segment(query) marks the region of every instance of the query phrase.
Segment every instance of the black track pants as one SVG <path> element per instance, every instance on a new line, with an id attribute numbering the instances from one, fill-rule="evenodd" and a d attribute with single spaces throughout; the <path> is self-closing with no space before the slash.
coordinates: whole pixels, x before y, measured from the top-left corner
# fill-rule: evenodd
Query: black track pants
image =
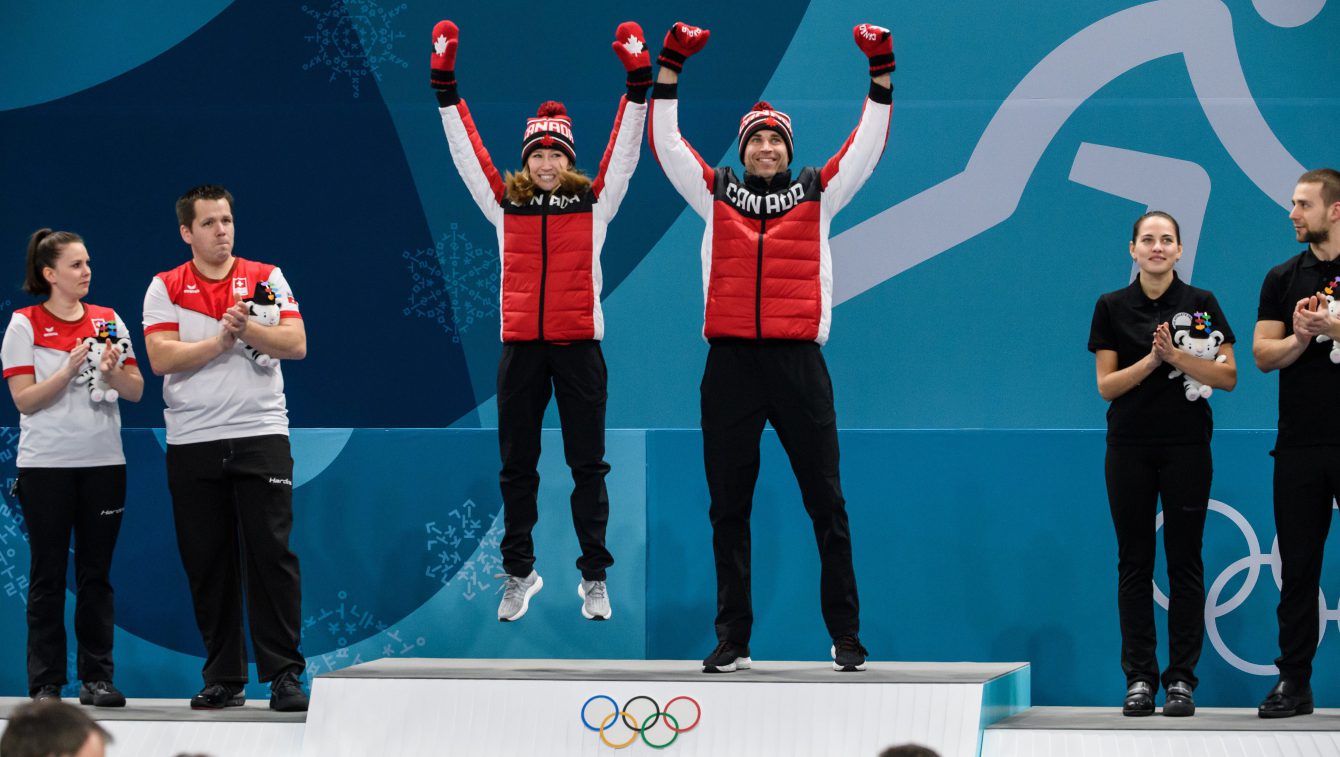
<path id="1" fill-rule="evenodd" d="M 1108 446 L 1105 469 L 1109 503 L 1118 543 L 1118 605 L 1122 638 L 1121 663 L 1128 685 L 1141 680 L 1157 687 L 1159 682 L 1152 582 L 1156 556 L 1155 514 L 1161 498 L 1164 516 L 1163 535 L 1169 577 L 1169 665 L 1161 676 L 1164 687 L 1181 680 L 1195 687 L 1198 682 L 1194 672 L 1202 650 L 1204 634 L 1204 581 L 1201 549 L 1212 475 L 1212 461 L 1209 445 Z"/>
<path id="2" fill-rule="evenodd" d="M 243 585 L 258 676 L 263 683 L 288 670 L 301 674 L 306 662 L 299 650 L 301 615 L 300 571 L 298 557 L 288 548 L 292 522 L 292 460 L 287 435 L 261 436 L 168 446 L 166 460 L 178 545 L 191 590 L 197 623 L 208 655 L 202 672 L 205 683 L 243 684 L 248 680 L 247 657 L 243 633 Z"/>
<path id="3" fill-rule="evenodd" d="M 571 469 L 574 485 L 571 497 L 571 516 L 582 553 L 575 564 L 585 580 L 606 580 L 606 570 L 614 561 L 604 542 L 610 507 L 605 482 L 610 466 L 604 461 L 607 384 L 606 364 L 598 341 L 582 341 L 563 344 L 543 342 L 517 342 L 504 344 L 498 370 L 497 397 L 501 467 L 500 484 L 504 507 L 505 534 L 500 547 L 506 574 L 524 577 L 534 568 L 535 556 L 531 532 L 538 519 L 537 499 L 543 415 L 552 394 L 557 400 L 566 462 Z"/>
<path id="4" fill-rule="evenodd" d="M 1340 496 L 1340 448 L 1333 446 L 1315 446 L 1274 450 L 1274 518 L 1279 542 L 1282 576 L 1281 600 L 1277 609 L 1280 655 L 1275 661 L 1284 679 L 1302 684 L 1310 684 L 1313 660 L 1319 641 L 1319 613 L 1318 596 L 1326 539 L 1331 525 L 1333 498 Z"/>
<path id="5" fill-rule="evenodd" d="M 813 527 L 821 561 L 821 608 L 831 637 L 859 632 L 859 607 L 847 514 L 839 478 L 839 448 L 831 382 L 819 346 L 809 341 L 720 342 L 711 345 L 701 386 L 702 427 L 718 590 L 717 639 L 742 644 L 749 642 L 752 627 L 750 514 L 760 461 L 759 443 L 765 422 L 771 422 L 788 456 Z"/>
<path id="6" fill-rule="evenodd" d="M 76 672 L 82 682 L 113 680 L 114 595 L 109 576 L 114 549 L 122 520 L 126 487 L 126 466 L 114 465 L 83 468 L 20 468 L 18 494 L 29 535 L 31 558 L 29 593 L 27 606 L 28 636 L 27 650 L 29 694 L 46 685 L 66 685 L 67 640 L 64 619 L 66 580 L 71 534 L 74 538 L 76 594 L 74 626 L 77 645 Z"/>

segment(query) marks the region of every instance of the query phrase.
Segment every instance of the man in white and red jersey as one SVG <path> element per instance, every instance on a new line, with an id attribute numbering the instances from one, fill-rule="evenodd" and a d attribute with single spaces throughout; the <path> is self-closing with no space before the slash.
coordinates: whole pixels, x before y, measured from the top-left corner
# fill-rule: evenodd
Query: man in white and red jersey
<path id="1" fill-rule="evenodd" d="M 243 579 L 259 681 L 271 683 L 271 709 L 286 711 L 307 709 L 308 700 L 299 681 L 306 664 L 300 650 L 300 563 L 288 546 L 292 522 L 292 465 L 282 373 L 278 361 L 304 358 L 307 338 L 296 301 L 280 268 L 234 256 L 233 198 L 224 187 L 205 185 L 188 190 L 176 203 L 181 237 L 192 249 L 192 260 L 151 280 L 143 308 L 147 355 L 155 374 L 164 376 L 167 472 L 179 548 L 191 588 L 197 622 L 207 651 L 203 690 L 190 701 L 193 709 L 216 709 L 244 705 L 243 687 L 248 678 L 243 629 Z M 240 302 L 263 281 L 277 296 L 281 323 L 269 327 L 249 321 L 246 303 Z M 277 360 L 264 368 L 244 350 L 244 343 Z"/>
<path id="2" fill-rule="evenodd" d="M 678 132 L 677 83 L 685 60 L 703 48 L 711 32 L 677 22 L 666 35 L 651 106 L 651 142 L 654 154 L 673 185 L 706 222 L 701 251 L 705 302 L 703 335 L 711 344 L 701 387 L 702 424 L 718 589 L 717 647 L 704 661 L 704 673 L 729 672 L 751 666 L 749 644 L 753 619 L 750 582 L 750 510 L 759 467 L 759 441 L 766 421 L 772 424 L 788 454 L 815 531 L 821 559 L 821 603 L 836 671 L 864 670 L 867 652 L 858 639 L 859 608 L 848 521 L 839 479 L 839 451 L 831 382 L 820 349 L 829 336 L 832 298 L 832 267 L 828 236 L 831 220 L 873 172 L 886 142 L 892 100 L 889 74 L 895 67 L 889 30 L 865 23 L 854 28 L 855 41 L 869 59 L 870 89 L 858 126 L 825 166 L 790 172 L 794 136 L 789 116 L 761 101 L 740 120 L 739 151 L 746 172 L 741 180 L 730 167 L 710 168 Z"/>

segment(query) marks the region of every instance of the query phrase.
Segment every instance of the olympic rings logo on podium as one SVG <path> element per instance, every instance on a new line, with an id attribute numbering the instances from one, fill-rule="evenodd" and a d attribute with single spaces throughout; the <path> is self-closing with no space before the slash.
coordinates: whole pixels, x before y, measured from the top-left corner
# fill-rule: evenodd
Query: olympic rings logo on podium
<path id="1" fill-rule="evenodd" d="M 1248 554 L 1226 567 L 1207 588 L 1204 610 L 1206 635 L 1212 646 L 1226 662 L 1242 672 L 1260 676 L 1273 676 L 1278 674 L 1278 668 L 1273 664 L 1256 663 L 1245 659 L 1230 649 L 1222 637 L 1217 621 L 1243 604 L 1256 588 L 1263 568 L 1268 568 L 1277 590 L 1282 586 L 1278 536 L 1275 537 L 1268 552 L 1263 552 L 1256 533 L 1245 516 L 1231 506 L 1212 498 L 1208 504 L 1209 511 L 1222 515 L 1235 525 L 1242 534 Z M 1340 626 L 1340 602 L 1335 609 L 1328 606 L 1324 591 L 1319 590 L 1319 645 L 1324 638 L 1327 626 L 1333 620 Z M 1247 573 L 1236 593 L 1226 601 L 1220 601 L 1223 593 L 1233 579 L 1243 572 Z M 1170 599 L 1155 581 L 1154 596 L 1157 603 L 1166 610 Z M 1164 515 L 1161 510 L 1156 516 L 1155 527 L 1156 531 L 1164 526 Z"/>
<path id="2" fill-rule="evenodd" d="M 701 720 L 701 707 L 695 699 L 685 695 L 677 696 L 669 700 L 663 708 L 651 696 L 641 695 L 632 697 L 621 706 L 610 695 L 598 694 L 587 699 L 581 708 L 580 717 L 583 726 L 587 729 L 598 733 L 601 742 L 614 749 L 625 749 L 640 738 L 649 748 L 663 749 L 673 744 L 680 734 L 693 730 Z M 620 720 L 622 724 L 631 734 L 625 741 L 611 741 L 611 733 L 616 727 L 615 720 Z M 607 702 L 611 709 L 596 722 L 594 716 L 599 713 L 599 708 L 588 718 L 588 711 L 593 703 L 599 701 Z M 671 734 L 667 740 L 654 741 L 647 734 L 660 724 Z M 678 717 L 670 712 L 671 708 L 681 702 Z M 643 701 L 649 704 L 650 712 L 645 704 L 633 707 L 634 703 Z M 691 711 L 692 719 L 688 717 Z"/>

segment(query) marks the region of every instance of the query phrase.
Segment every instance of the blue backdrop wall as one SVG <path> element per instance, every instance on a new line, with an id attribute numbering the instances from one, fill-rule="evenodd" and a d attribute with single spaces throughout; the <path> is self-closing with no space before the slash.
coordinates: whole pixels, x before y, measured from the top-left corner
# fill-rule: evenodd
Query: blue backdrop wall
<path id="1" fill-rule="evenodd" d="M 671 7 L 606 3 L 443 6 L 418 0 L 57 2 L 0 7 L 0 140 L 0 240 L 9 240 L 12 287 L 0 292 L 0 316 L 30 301 L 18 291 L 23 241 L 39 225 L 72 229 L 86 236 L 97 275 L 90 298 L 136 322 L 149 277 L 187 259 L 171 213 L 174 196 L 197 182 L 224 182 L 237 196 L 238 254 L 282 264 L 304 309 L 311 355 L 285 369 L 297 447 L 315 475 L 302 489 L 299 533 L 310 622 L 307 651 L 325 665 L 390 653 L 701 656 L 711 630 L 701 469 L 693 433 L 638 431 L 611 448 L 616 474 L 645 465 L 647 477 L 618 484 L 648 532 L 646 629 L 626 627 L 594 645 L 579 627 L 542 649 L 498 646 L 495 624 L 458 626 L 395 641 L 386 635 L 433 603 L 465 565 L 496 573 L 486 535 L 499 507 L 488 431 L 492 422 L 498 327 L 496 239 L 452 169 L 425 71 L 430 26 L 445 14 L 462 26 L 458 77 L 486 144 L 507 167 L 524 121 L 542 99 L 564 99 L 575 121 L 580 166 L 594 171 L 620 94 L 623 73 L 607 47 L 615 24 L 633 16 L 654 40 L 678 18 L 712 28 L 713 42 L 689 64 L 681 87 L 683 131 L 708 162 L 734 162 L 737 117 L 760 97 L 793 115 L 798 164 L 825 161 L 855 123 L 866 83 L 849 27 L 867 19 L 892 27 L 899 61 L 890 142 L 877 172 L 834 224 L 836 310 L 827 357 L 834 378 L 858 548 L 872 647 L 885 658 L 1035 659 L 1036 702 L 1106 703 L 1065 669 L 1100 671 L 1117 684 L 1112 544 L 1101 483 L 1101 402 L 1084 345 L 1094 298 L 1129 281 L 1128 224 L 1149 205 L 1172 210 L 1183 223 L 1183 277 L 1215 291 L 1237 333 L 1249 335 L 1264 270 L 1297 250 L 1285 214 L 1292 183 L 1303 168 L 1340 163 L 1331 126 L 1340 118 L 1340 6 L 1325 0 L 1108 0 L 1078 4 L 778 2 L 766 14 L 694 0 Z M 696 428 L 702 297 L 697 251 L 701 230 L 646 151 L 603 254 L 611 428 Z M 163 656 L 141 687 L 190 693 L 198 652 L 184 596 L 159 584 L 179 580 L 155 431 L 127 432 L 134 496 L 117 559 L 122 663 L 137 645 Z M 1220 433 L 1215 497 L 1250 518 L 1268 554 L 1269 432 L 1275 422 L 1275 379 L 1243 366 L 1237 391 L 1213 398 Z M 5 648 L 19 647 L 26 548 L 12 501 L 0 522 Z M 1238 668 L 1208 646 L 1205 667 L 1228 666 L 1208 702 L 1248 704 L 1261 688 L 1269 647 L 1236 639 Z M 760 655 L 816 657 L 823 640 L 813 602 L 759 627 Z M 806 534 L 787 505 L 786 527 L 765 531 L 764 500 L 796 497 L 786 466 L 767 463 L 760 487 L 759 562 Z M 1224 616 L 1273 628 L 1268 570 L 1261 588 Z M 127 428 L 161 427 L 158 382 L 151 375 L 145 401 L 122 409 Z M 1229 518 L 1211 519 L 1206 553 L 1221 541 L 1233 560 L 1249 555 Z M 548 502 L 563 509 L 562 462 L 546 457 Z M 22 690 L 22 661 L 12 650 L 0 667 L 3 691 Z M 623 620 L 640 616 L 632 585 L 617 588 Z M 675 560 L 684 562 L 684 584 L 656 583 Z M 1226 580 L 1221 602 L 1239 593 L 1245 573 Z M 405 430 L 426 427 L 463 429 L 461 437 Z M 1011 575 L 1033 593 L 1001 593 Z"/>

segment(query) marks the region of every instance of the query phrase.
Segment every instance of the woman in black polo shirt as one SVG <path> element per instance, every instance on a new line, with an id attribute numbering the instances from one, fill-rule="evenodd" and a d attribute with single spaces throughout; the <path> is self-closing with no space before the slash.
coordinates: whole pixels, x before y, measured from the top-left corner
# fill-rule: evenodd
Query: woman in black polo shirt
<path id="1" fill-rule="evenodd" d="M 1152 715 L 1159 680 L 1152 582 L 1156 548 L 1155 511 L 1161 499 L 1164 517 L 1164 539 L 1169 575 L 1169 664 L 1161 679 L 1167 694 L 1163 714 L 1183 717 L 1194 713 L 1195 666 L 1202 648 L 1204 590 L 1201 545 L 1212 474 L 1210 388 L 1228 391 L 1235 387 L 1234 336 L 1213 294 L 1184 284 L 1172 269 L 1182 254 L 1178 224 L 1169 214 L 1153 210 L 1136 220 L 1129 251 L 1140 272 L 1128 287 L 1102 295 L 1095 306 L 1088 349 L 1095 353 L 1099 394 L 1110 402 L 1105 469 L 1109 501 L 1118 543 L 1118 604 L 1122 637 L 1121 663 L 1128 683 L 1123 715 Z"/>

